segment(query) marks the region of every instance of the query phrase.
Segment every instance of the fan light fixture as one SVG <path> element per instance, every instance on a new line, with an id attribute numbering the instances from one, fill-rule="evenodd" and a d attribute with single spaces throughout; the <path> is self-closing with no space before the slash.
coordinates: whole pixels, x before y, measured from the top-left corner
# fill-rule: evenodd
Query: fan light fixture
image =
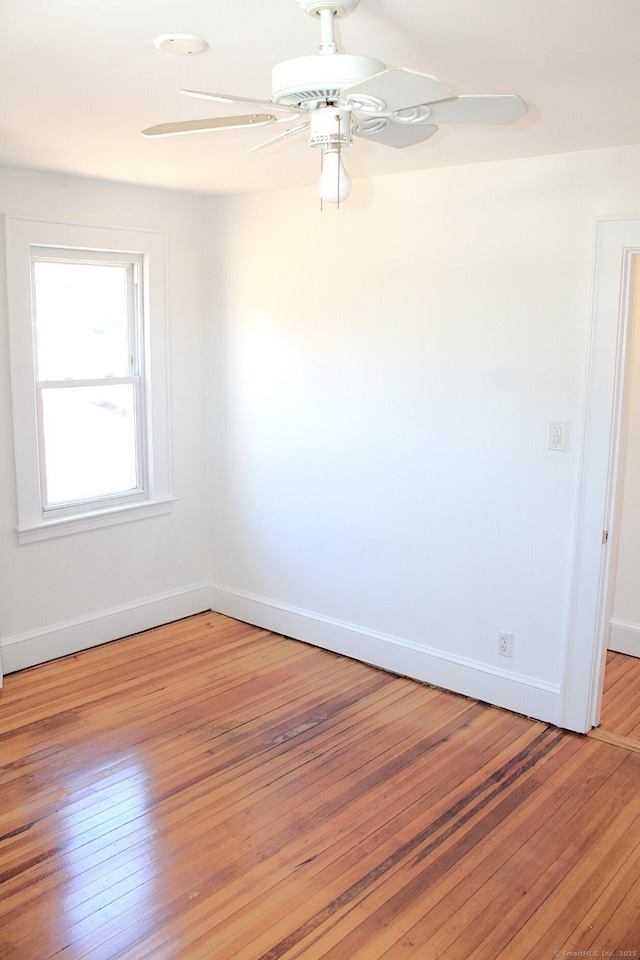
<path id="1" fill-rule="evenodd" d="M 314 110 L 311 115 L 311 127 L 310 146 L 321 149 L 321 173 L 319 183 L 319 192 L 322 200 L 338 205 L 347 199 L 351 192 L 352 183 L 344 165 L 341 154 L 343 147 L 349 146 L 353 141 L 350 131 L 350 119 L 349 112 L 338 107 L 326 106 Z"/>
<path id="2" fill-rule="evenodd" d="M 351 193 L 351 181 L 344 165 L 342 152 L 358 138 L 395 148 L 407 148 L 424 142 L 437 133 L 440 124 L 510 124 L 527 114 L 527 104 L 518 95 L 487 95 L 455 96 L 447 86 L 431 75 L 399 67 L 387 68 L 383 62 L 372 57 L 338 53 L 335 35 L 335 20 L 350 13 L 359 0 L 296 0 L 304 12 L 319 20 L 321 37 L 317 54 L 288 60 L 276 65 L 272 72 L 272 99 L 257 99 L 191 90 L 181 90 L 188 96 L 217 102 L 245 104 L 261 112 L 238 116 L 180 121 L 155 125 L 142 131 L 145 137 L 164 137 L 278 123 L 294 124 L 270 139 L 251 148 L 250 153 L 304 132 L 310 133 L 310 146 L 319 149 L 321 156 L 320 197 L 338 207 Z M 187 54 L 202 52 L 208 44 L 195 37 L 175 34 L 157 38 L 156 46 L 167 52 Z"/>

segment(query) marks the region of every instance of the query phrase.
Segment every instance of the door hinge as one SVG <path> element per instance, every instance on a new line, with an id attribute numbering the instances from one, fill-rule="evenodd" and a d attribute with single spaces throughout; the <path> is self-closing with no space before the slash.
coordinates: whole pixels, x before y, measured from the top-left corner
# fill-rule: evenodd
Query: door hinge
<path id="1" fill-rule="evenodd" d="M 609 536 L 609 532 L 608 530 L 604 530 L 602 534 L 602 545 L 607 544 Z"/>

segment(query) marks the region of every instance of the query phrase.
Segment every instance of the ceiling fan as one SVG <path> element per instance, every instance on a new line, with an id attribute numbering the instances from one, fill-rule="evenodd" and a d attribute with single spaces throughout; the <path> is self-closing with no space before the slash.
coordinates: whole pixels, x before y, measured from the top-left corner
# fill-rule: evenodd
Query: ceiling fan
<path id="1" fill-rule="evenodd" d="M 482 95 L 456 96 L 440 81 L 429 75 L 398 67 L 387 68 L 379 59 L 338 53 L 334 28 L 335 20 L 350 12 L 359 0 L 295 0 L 303 11 L 320 20 L 321 36 L 318 54 L 288 60 L 276 65 L 272 72 L 272 98 L 264 100 L 182 89 L 186 95 L 212 101 L 250 105 L 263 111 L 245 115 L 164 123 L 142 130 L 145 137 L 162 137 L 281 123 L 295 123 L 283 132 L 251 149 L 249 153 L 276 142 L 309 131 L 311 146 L 320 150 L 321 164 L 319 191 L 323 200 L 340 205 L 351 193 L 351 183 L 342 159 L 342 150 L 352 144 L 356 137 L 397 148 L 404 148 L 427 140 L 436 133 L 440 124 L 506 124 L 514 122 L 527 112 L 527 105 L 518 95 Z"/>

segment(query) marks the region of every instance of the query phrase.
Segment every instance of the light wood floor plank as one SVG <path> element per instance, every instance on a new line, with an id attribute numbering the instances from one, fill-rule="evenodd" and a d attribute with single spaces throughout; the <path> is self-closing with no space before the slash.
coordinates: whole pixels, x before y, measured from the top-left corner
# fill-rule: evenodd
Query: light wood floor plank
<path id="1" fill-rule="evenodd" d="M 410 841 L 417 828 L 416 821 L 422 816 L 426 823 L 432 815 L 424 805 L 413 804 L 413 809 L 405 808 L 406 801 L 402 800 L 399 807 L 406 810 L 405 815 L 394 822 L 383 825 L 384 833 L 379 829 L 372 835 L 374 828 L 369 817 L 361 822 L 367 825 L 359 829 L 356 836 L 357 846 L 351 848 L 347 859 L 348 838 L 344 838 L 329 851 L 330 859 L 318 857 L 314 846 L 309 847 L 315 853 L 299 872 L 301 886 L 295 911 L 291 908 L 278 911 L 274 905 L 281 892 L 272 889 L 266 892 L 264 904 L 258 898 L 252 907 L 260 912 L 274 910 L 284 917 L 287 925 L 294 921 L 296 915 L 304 916 L 312 909 L 313 904 L 326 905 L 327 891 L 334 890 L 336 896 L 344 896 L 344 884 L 350 880 L 352 885 L 362 881 L 363 873 L 371 875 L 370 882 L 375 882 L 374 872 L 382 853 L 387 852 L 386 860 L 393 859 L 397 851 L 397 844 L 404 834 Z M 224 936 L 224 955 L 243 957 L 242 948 L 252 950 L 258 946 L 254 943 L 248 944 L 243 942 L 246 938 L 242 922 L 237 919 L 235 927 L 229 926 L 218 932 L 217 953 L 221 948 L 220 940 Z M 200 944 L 200 951 L 206 952 L 211 947 L 206 937 Z M 407 824 L 404 830 L 402 820 Z"/>
<path id="2" fill-rule="evenodd" d="M 518 821 L 522 805 L 535 785 L 524 781 L 500 792 L 488 801 L 484 797 L 470 818 L 466 811 L 452 823 L 450 829 L 444 837 L 437 838 L 413 861 L 409 861 L 392 881 L 380 886 L 360 904 L 360 910 L 346 917 L 342 926 L 351 928 L 347 936 L 341 937 L 342 930 L 333 928 L 330 939 L 336 943 L 328 954 L 318 948 L 317 956 L 337 957 L 347 947 L 349 957 L 367 957 L 371 942 L 376 943 L 376 949 L 384 952 L 396 944 L 399 956 L 420 945 L 442 925 L 446 926 L 445 936 L 450 938 L 452 926 L 448 921 L 451 913 L 456 924 L 461 922 L 461 909 L 470 897 L 480 910 L 482 886 L 489 879 L 484 875 L 477 890 L 471 881 L 475 860 L 481 849 L 493 873 L 500 866 L 501 858 L 509 846 L 503 827 L 504 822 Z M 529 824 L 521 823 L 515 846 L 523 845 Z M 415 924 L 425 917 L 422 932 Z M 317 954 L 311 949 L 308 956 L 313 957 Z"/>
<path id="3" fill-rule="evenodd" d="M 640 659 L 607 650 L 605 677 L 600 724 L 601 729 L 618 735 L 627 737 L 640 743 Z"/>
<path id="4" fill-rule="evenodd" d="M 285 782 L 286 768 L 279 766 L 273 757 L 257 769 L 261 776 L 261 783 L 252 782 L 248 774 L 243 777 L 238 769 L 225 784 L 224 777 L 218 776 L 216 784 L 209 787 L 201 799 L 196 803 L 181 795 L 176 807 L 176 813 L 168 824 L 167 818 L 171 813 L 171 805 L 164 803 L 163 808 L 163 815 L 157 819 L 157 831 L 166 831 L 169 825 L 174 828 L 182 820 L 189 819 L 189 833 L 183 831 L 180 836 L 180 842 L 183 847 L 191 832 L 214 828 L 224 816 L 227 805 L 233 804 L 233 815 L 238 818 L 245 806 L 255 802 L 250 794 L 268 785 L 270 780 Z M 78 867 L 82 857 L 95 856 L 96 844 L 82 842 L 82 836 L 77 847 Z M 281 753 L 281 759 L 290 763 L 304 762 L 304 756 L 299 761 L 287 760 L 291 752 Z M 106 856 L 112 855 L 113 844 L 101 844 Z M 127 851 L 129 856 L 136 857 L 135 847 Z M 144 845 L 146 837 L 144 831 L 139 842 Z M 388 704 L 381 700 L 380 705 L 383 710 Z M 255 782 L 255 772 L 251 770 L 251 776 Z M 215 817 L 209 813 L 215 808 Z M 247 793 L 246 801 L 242 794 Z M 305 780 L 311 782 L 308 776 Z M 246 791 L 243 786 L 246 781 Z M 202 819 L 203 815 L 209 819 Z"/>
<path id="5" fill-rule="evenodd" d="M 8 677 L 0 698 L 0 960 L 364 960 L 434 959 L 463 960 L 546 960 L 554 951 L 637 939 L 640 861 L 640 757 L 615 745 L 581 737 L 392 675 L 210 612 Z M 630 664 L 611 661 L 608 716 L 629 722 Z"/>
<path id="6" fill-rule="evenodd" d="M 282 839 L 276 837 L 272 849 L 273 854 L 280 850 L 286 838 L 286 834 Z M 310 828 L 313 825 L 314 821 L 319 819 L 313 811 L 311 816 L 307 811 L 306 818 L 307 822 Z M 254 893 L 254 888 L 253 884 L 249 884 L 248 891 L 253 897 Z M 265 850 L 264 842 L 261 848 L 263 854 Z M 300 855 L 300 857 L 304 857 L 304 850 Z M 243 877 L 242 882 L 243 883 L 247 884 Z M 227 892 L 225 890 L 225 896 L 227 896 Z M 246 862 L 244 865 L 246 870 Z"/>
<path id="7" fill-rule="evenodd" d="M 591 856 L 598 869 L 575 890 L 561 891 L 557 903 L 548 903 L 540 918 L 548 917 L 548 926 L 543 937 L 535 938 L 530 930 L 528 938 L 521 936 L 512 946 L 516 948 L 524 947 L 526 960 L 534 960 L 549 936 L 557 938 L 557 951 L 574 952 L 592 950 L 596 945 L 599 952 L 604 949 L 600 941 L 604 928 L 625 930 L 628 938 L 637 939 L 632 933 L 633 921 L 637 919 L 637 899 L 636 915 L 623 925 L 612 921 L 613 916 L 629 892 L 634 898 L 639 891 L 631 891 L 637 877 L 638 850 L 629 848 L 628 831 L 634 833 L 639 819 L 627 810 L 619 821 L 607 825 L 592 850 Z M 564 915 L 564 922 L 559 922 L 558 913 L 552 912 L 559 907 Z M 566 924 L 567 917 L 571 918 L 573 926 Z M 617 944 L 617 950 L 628 949 Z"/>
<path id="8" fill-rule="evenodd" d="M 596 897 L 601 878 L 612 865 L 605 859 L 624 838 L 629 829 L 635 830 L 638 823 L 630 806 L 622 800 L 614 805 L 612 801 L 617 789 L 612 787 L 612 778 L 621 783 L 624 778 L 624 761 L 604 781 L 593 794 L 581 793 L 582 805 L 567 823 L 560 821 L 552 843 L 543 843 L 540 836 L 535 848 L 530 851 L 534 857 L 534 870 L 525 862 L 520 862 L 521 878 L 509 891 L 505 891 L 496 906 L 499 913 L 493 929 L 484 939 L 482 946 L 471 954 L 474 960 L 505 959 L 512 955 L 533 956 L 547 949 L 556 940 L 553 950 L 562 949 L 561 944 L 586 905 L 587 889 L 593 888 Z M 627 779 L 626 796 L 633 798 L 635 791 L 634 777 Z M 582 882 L 589 877 L 587 888 L 581 890 L 581 898 L 575 897 L 575 884 Z"/>
<path id="9" fill-rule="evenodd" d="M 197 811 L 193 804 L 187 804 L 184 795 L 181 795 L 177 808 L 182 818 L 188 816 L 191 830 L 194 822 L 194 817 Z M 219 787 L 222 782 L 221 778 L 218 778 L 220 782 L 217 786 L 214 795 L 213 793 L 211 799 L 216 805 L 216 809 L 220 810 L 220 796 Z M 81 842 L 79 846 L 78 853 L 81 857 L 87 844 Z M 204 798 L 207 810 L 211 807 L 211 802 L 206 794 Z M 158 830 L 162 829 L 164 824 L 162 820 L 158 820 Z M 208 827 L 206 823 L 199 826 L 196 820 L 196 829 Z M 233 782 L 236 784 L 240 781 L 236 777 Z M 236 801 L 236 813 L 239 809 L 238 804 Z M 184 843 L 184 831 L 181 835 L 182 840 Z M 275 775 L 272 768 L 270 776 Z M 133 854 L 127 853 L 131 856 L 135 855 L 135 849 Z M 173 823 L 174 827 L 176 822 L 174 817 Z M 164 809 L 169 809 L 166 804 Z M 167 787 L 164 783 L 162 787 Z M 74 837 L 75 842 L 78 837 Z"/>
<path id="10" fill-rule="evenodd" d="M 470 956 L 477 942 L 479 930 L 486 917 L 490 925 L 495 923 L 494 907 L 504 896 L 511 897 L 521 883 L 522 860 L 531 857 L 541 827 L 554 832 L 572 816 L 576 806 L 575 791 L 572 786 L 573 773 L 579 764 L 574 744 L 569 744 L 573 752 L 554 753 L 554 759 L 562 757 L 552 791 L 532 773 L 529 784 L 516 786 L 496 807 L 483 810 L 479 821 L 461 834 L 450 848 L 440 852 L 416 880 L 421 894 L 405 897 L 408 905 L 401 914 L 388 903 L 384 907 L 391 917 L 380 916 L 387 928 L 376 937 L 376 943 L 386 938 L 389 948 L 384 959 L 405 955 L 408 949 L 433 949 L 441 952 L 454 945 L 460 956 Z M 354 956 L 366 956 L 365 942 Z M 460 942 L 455 935 L 468 935 L 470 942 Z M 394 939 L 402 927 L 402 938 Z M 553 812 L 548 816 L 546 806 Z M 368 922 L 376 919 L 373 913 Z M 393 924 L 388 922 L 393 915 Z"/>

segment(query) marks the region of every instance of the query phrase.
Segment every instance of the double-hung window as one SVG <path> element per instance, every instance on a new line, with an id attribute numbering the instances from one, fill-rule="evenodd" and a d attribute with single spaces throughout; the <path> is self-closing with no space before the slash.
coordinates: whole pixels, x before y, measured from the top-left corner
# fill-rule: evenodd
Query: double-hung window
<path id="1" fill-rule="evenodd" d="M 141 319 L 141 255 L 34 247 L 32 251 L 32 279 L 35 344 L 35 371 L 40 459 L 40 478 L 43 512 L 52 515 L 73 506 L 79 510 L 91 509 L 100 501 L 130 500 L 144 495 L 146 489 L 144 388 L 143 379 L 144 352 L 140 336 Z"/>
<path id="2" fill-rule="evenodd" d="M 164 236 L 148 232 L 52 223 L 7 217 L 8 283 L 19 522 L 18 533 L 23 542 L 164 512 L 170 508 L 166 350 L 164 306 Z"/>

